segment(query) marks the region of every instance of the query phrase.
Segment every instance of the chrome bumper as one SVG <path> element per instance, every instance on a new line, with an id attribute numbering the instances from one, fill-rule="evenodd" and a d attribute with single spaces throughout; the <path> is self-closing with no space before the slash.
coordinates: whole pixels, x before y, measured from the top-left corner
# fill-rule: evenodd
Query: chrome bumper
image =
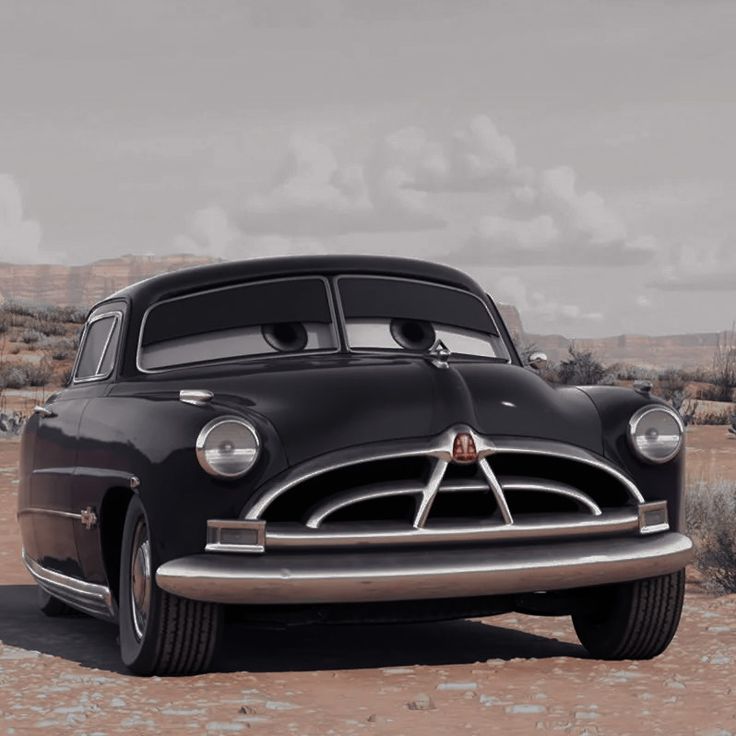
<path id="1" fill-rule="evenodd" d="M 693 545 L 689 538 L 679 533 L 668 532 L 642 537 L 475 548 L 366 552 L 264 554 L 253 556 L 206 553 L 172 560 L 160 566 L 156 574 L 157 583 L 164 590 L 188 599 L 233 604 L 302 604 L 454 598 L 568 589 L 627 581 L 671 573 L 683 568 L 692 558 Z"/>

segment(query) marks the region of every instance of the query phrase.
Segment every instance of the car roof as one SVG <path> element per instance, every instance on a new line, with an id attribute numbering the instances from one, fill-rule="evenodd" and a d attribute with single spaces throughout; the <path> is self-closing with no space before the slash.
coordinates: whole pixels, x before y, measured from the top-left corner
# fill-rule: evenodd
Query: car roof
<path id="1" fill-rule="evenodd" d="M 141 308 L 169 297 L 207 288 L 215 288 L 248 280 L 310 274 L 328 275 L 358 273 L 411 277 L 440 282 L 482 294 L 482 290 L 474 280 L 464 273 L 451 267 L 421 260 L 395 257 L 359 255 L 320 255 L 316 256 L 291 256 L 254 259 L 216 263 L 209 265 L 191 267 L 155 276 L 128 286 L 103 300 L 126 299 Z"/>

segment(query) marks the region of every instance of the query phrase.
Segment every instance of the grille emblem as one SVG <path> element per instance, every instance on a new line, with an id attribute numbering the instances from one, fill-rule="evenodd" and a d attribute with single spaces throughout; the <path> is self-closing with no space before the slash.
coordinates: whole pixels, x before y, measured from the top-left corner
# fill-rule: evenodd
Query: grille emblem
<path id="1" fill-rule="evenodd" d="M 477 450 L 472 436 L 468 433 L 458 433 L 454 439 L 452 455 L 455 462 L 462 463 L 467 463 L 476 462 L 478 458 Z"/>

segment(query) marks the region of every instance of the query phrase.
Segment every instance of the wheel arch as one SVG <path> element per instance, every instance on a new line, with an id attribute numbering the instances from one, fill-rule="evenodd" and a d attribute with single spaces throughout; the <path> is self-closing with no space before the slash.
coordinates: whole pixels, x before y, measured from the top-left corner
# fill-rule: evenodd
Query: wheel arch
<path id="1" fill-rule="evenodd" d="M 111 594 L 115 602 L 119 604 L 120 568 L 123 531 L 128 507 L 134 495 L 134 491 L 123 486 L 115 486 L 108 489 L 103 498 L 100 509 L 100 540 L 103 563 Z"/>

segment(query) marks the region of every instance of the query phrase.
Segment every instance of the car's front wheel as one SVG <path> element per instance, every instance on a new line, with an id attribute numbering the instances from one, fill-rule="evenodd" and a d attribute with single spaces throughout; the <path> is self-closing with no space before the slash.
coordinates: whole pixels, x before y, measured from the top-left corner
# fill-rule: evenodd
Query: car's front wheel
<path id="1" fill-rule="evenodd" d="M 165 674 L 195 674 L 208 669 L 214 656 L 222 621 L 221 607 L 215 604 L 184 599 L 165 592 L 156 585 L 150 533 L 142 503 L 137 496 L 131 500 L 126 516 L 122 540 L 119 609 L 120 645 L 123 662 L 134 673 L 142 675 Z"/>
<path id="2" fill-rule="evenodd" d="M 590 599 L 591 605 L 573 614 L 573 624 L 581 642 L 591 655 L 597 658 L 612 660 L 635 659 L 650 659 L 662 653 L 668 646 L 675 634 L 680 620 L 685 590 L 685 571 L 681 570 L 672 574 L 618 584 L 595 590 Z"/>

